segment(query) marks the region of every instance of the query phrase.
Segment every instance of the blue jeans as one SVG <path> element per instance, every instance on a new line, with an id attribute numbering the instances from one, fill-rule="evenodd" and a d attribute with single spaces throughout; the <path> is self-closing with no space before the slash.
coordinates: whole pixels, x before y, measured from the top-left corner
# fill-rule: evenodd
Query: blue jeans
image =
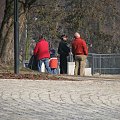
<path id="1" fill-rule="evenodd" d="M 44 58 L 38 61 L 38 71 L 41 72 L 41 68 L 43 61 L 45 65 L 45 67 L 48 73 L 51 73 L 51 68 L 49 66 L 49 59 L 48 58 Z"/>
<path id="2" fill-rule="evenodd" d="M 59 71 L 55 68 L 51 68 L 51 73 L 53 74 L 57 74 L 58 72 Z"/>

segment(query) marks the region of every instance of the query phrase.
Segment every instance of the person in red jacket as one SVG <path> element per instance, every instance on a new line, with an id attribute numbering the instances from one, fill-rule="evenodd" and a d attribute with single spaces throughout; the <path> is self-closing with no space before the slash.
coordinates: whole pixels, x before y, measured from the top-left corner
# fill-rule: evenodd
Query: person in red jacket
<path id="1" fill-rule="evenodd" d="M 85 71 L 86 61 L 88 54 L 88 48 L 86 43 L 85 40 L 83 40 L 80 36 L 80 34 L 76 32 L 74 35 L 74 40 L 72 42 L 72 52 L 74 57 L 75 63 L 75 67 L 74 74 L 77 75 L 84 76 L 85 75 Z"/>
<path id="2" fill-rule="evenodd" d="M 38 64 L 38 71 L 41 72 L 41 67 L 43 62 L 45 65 L 45 67 L 48 73 L 51 73 L 51 70 L 49 66 L 49 61 L 50 55 L 49 48 L 49 44 L 44 38 L 41 34 L 39 38 L 40 39 L 38 43 L 36 45 L 34 49 L 34 55 L 37 56 Z"/>

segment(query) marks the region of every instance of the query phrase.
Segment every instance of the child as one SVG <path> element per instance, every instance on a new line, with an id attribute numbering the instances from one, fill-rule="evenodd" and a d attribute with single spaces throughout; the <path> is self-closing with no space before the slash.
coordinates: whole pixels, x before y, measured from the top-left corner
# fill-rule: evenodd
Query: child
<path id="1" fill-rule="evenodd" d="M 58 72 L 57 67 L 58 69 L 58 59 L 55 54 L 55 52 L 51 54 L 51 59 L 50 57 L 49 65 L 51 69 L 52 74 L 57 74 Z"/>

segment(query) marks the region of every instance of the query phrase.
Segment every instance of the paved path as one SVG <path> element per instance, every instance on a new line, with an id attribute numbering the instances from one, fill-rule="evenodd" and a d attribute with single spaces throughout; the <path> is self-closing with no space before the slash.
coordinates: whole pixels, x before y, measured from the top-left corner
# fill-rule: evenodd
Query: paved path
<path id="1" fill-rule="evenodd" d="M 0 80 L 0 120 L 120 120 L 120 80 L 109 79 L 91 78 L 87 77 L 85 78 L 81 78 L 81 80 L 79 81 L 63 81 L 41 80 L 39 81 L 35 80 Z"/>

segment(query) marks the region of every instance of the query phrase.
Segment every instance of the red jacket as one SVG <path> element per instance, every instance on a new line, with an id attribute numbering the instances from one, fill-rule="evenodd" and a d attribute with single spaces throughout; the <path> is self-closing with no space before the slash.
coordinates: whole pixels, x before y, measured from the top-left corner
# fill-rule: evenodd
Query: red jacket
<path id="1" fill-rule="evenodd" d="M 34 55 L 36 55 L 38 60 L 40 60 L 44 58 L 50 58 L 49 48 L 49 44 L 48 43 L 45 39 L 41 39 L 36 45 L 34 49 Z"/>
<path id="2" fill-rule="evenodd" d="M 72 53 L 75 55 L 88 55 L 88 48 L 85 41 L 83 39 L 79 38 L 75 38 L 72 43 Z"/>

